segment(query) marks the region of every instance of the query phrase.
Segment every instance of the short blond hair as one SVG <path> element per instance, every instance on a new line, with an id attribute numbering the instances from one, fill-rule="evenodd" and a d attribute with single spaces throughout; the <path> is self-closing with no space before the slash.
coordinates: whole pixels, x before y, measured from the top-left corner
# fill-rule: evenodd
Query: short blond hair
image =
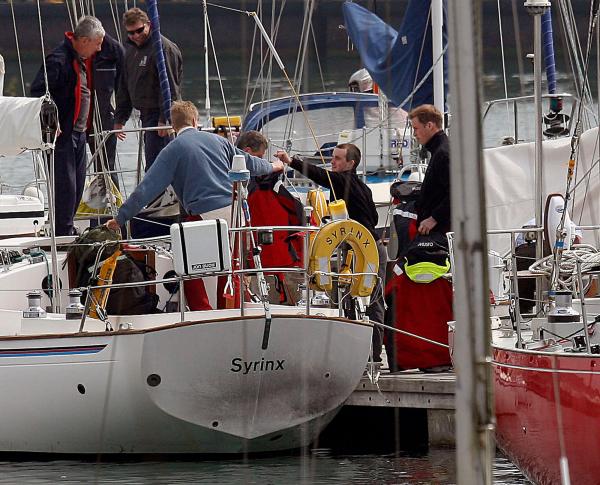
<path id="1" fill-rule="evenodd" d="M 193 126 L 194 119 L 198 120 L 198 111 L 194 104 L 190 101 L 185 101 L 181 100 L 173 102 L 171 109 L 171 123 L 175 131 L 176 131 L 186 126 Z"/>

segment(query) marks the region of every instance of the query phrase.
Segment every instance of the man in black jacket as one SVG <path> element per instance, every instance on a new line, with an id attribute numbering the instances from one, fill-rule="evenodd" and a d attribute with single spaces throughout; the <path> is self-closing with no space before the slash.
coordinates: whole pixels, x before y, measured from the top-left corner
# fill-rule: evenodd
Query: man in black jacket
<path id="1" fill-rule="evenodd" d="M 105 35 L 100 51 L 94 56 L 93 65 L 94 93 L 98 109 L 98 117 L 96 121 L 96 131 L 109 131 L 113 129 L 115 109 L 112 101 L 112 97 L 118 85 L 123 66 L 124 51 L 122 45 L 109 35 Z M 103 146 L 95 161 L 95 168 L 98 172 L 102 170 L 101 157 L 105 162 L 107 167 L 111 172 L 111 177 L 116 186 L 119 186 L 117 173 L 113 173 L 115 169 L 115 160 L 117 139 L 114 135 L 110 135 Z M 96 150 L 96 146 L 102 141 L 97 137 L 89 136 L 87 141 L 93 154 Z"/>
<path id="2" fill-rule="evenodd" d="M 276 157 L 318 184 L 333 190 L 337 198 L 345 200 L 349 217 L 363 225 L 370 231 L 376 241 L 379 255 L 379 268 L 378 275 L 379 281 L 372 293 L 370 303 L 366 313 L 373 322 L 384 323 L 384 312 L 383 289 L 385 285 L 387 254 L 376 228 L 378 216 L 371 191 L 356 173 L 356 169 L 360 163 L 361 153 L 357 146 L 349 143 L 336 145 L 333 151 L 331 162 L 332 170 L 328 171 L 295 157 L 291 159 L 285 151 L 277 151 Z M 382 327 L 374 326 L 372 343 L 373 357 L 374 362 L 381 362 L 381 355 L 383 339 Z"/>
<path id="3" fill-rule="evenodd" d="M 88 127 L 92 108 L 92 98 L 89 86 L 93 86 L 92 77 L 92 60 L 95 54 L 100 51 L 105 32 L 100 21 L 96 17 L 86 16 L 80 19 L 73 32 L 67 32 L 62 43 L 51 52 L 45 60 L 47 83 L 43 65 L 38 72 L 31 86 L 31 96 L 42 96 L 49 92 L 58 109 L 59 123 L 59 131 L 56 141 L 54 154 L 55 212 L 55 235 L 68 235 L 75 234 L 73 219 L 83 192 L 86 168 L 86 131 Z"/>
<path id="4" fill-rule="evenodd" d="M 410 112 L 409 116 L 413 129 L 413 133 L 418 142 L 426 148 L 432 155 L 422 184 L 419 198 L 417 204 L 417 233 L 426 235 L 433 231 L 445 233 L 450 230 L 450 186 L 449 163 L 449 139 L 442 129 L 443 121 L 442 115 L 437 108 L 431 105 L 421 105 Z"/>
<path id="5" fill-rule="evenodd" d="M 117 106 L 115 116 L 115 129 L 122 129 L 129 117 L 133 108 L 139 109 L 142 127 L 155 127 L 163 124 L 167 118 L 164 112 L 156 55 L 150 38 L 151 28 L 150 20 L 145 12 L 138 8 L 131 8 L 123 14 L 123 22 L 127 32 L 128 39 L 125 43 L 125 63 L 117 94 Z M 165 37 L 161 35 L 167 74 L 172 100 L 181 100 L 182 58 L 181 53 L 177 45 Z M 147 131 L 144 136 L 145 148 L 146 171 L 150 168 L 159 152 L 165 147 L 169 140 L 166 130 L 162 131 Z M 117 138 L 124 139 L 126 134 L 120 133 Z"/>

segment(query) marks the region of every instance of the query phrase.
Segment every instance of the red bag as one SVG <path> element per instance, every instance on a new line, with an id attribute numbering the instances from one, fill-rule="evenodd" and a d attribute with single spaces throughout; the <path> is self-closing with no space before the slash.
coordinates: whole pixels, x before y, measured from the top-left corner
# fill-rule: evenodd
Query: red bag
<path id="1" fill-rule="evenodd" d="M 444 278 L 440 278 L 426 284 L 412 282 L 405 274 L 394 275 L 386 288 L 386 299 L 390 304 L 393 319 L 391 323 L 395 328 L 448 345 L 448 329 L 447 322 L 453 320 L 451 283 Z M 400 369 L 426 368 L 449 365 L 451 361 L 448 348 L 433 344 L 401 333 L 393 332 L 393 337 L 396 348 L 396 362 Z"/>

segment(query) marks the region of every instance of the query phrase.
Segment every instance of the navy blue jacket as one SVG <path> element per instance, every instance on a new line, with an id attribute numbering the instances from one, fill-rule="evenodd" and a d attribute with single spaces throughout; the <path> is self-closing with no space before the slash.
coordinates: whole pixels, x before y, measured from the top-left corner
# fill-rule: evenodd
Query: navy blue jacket
<path id="1" fill-rule="evenodd" d="M 72 44 L 72 32 L 67 32 L 64 39 L 46 58 L 46 67 L 48 79 L 49 91 L 58 108 L 60 128 L 63 136 L 58 137 L 58 141 L 69 139 L 72 130 L 75 117 L 75 111 L 79 105 L 80 94 L 79 83 L 79 65 L 77 61 L 78 55 Z M 98 100 L 101 112 L 113 109 L 110 105 L 110 99 L 120 76 L 123 63 L 123 48 L 117 41 L 106 35 L 102 44 L 101 51 L 94 55 L 91 61 L 86 62 L 87 67 L 92 66 L 92 72 L 88 76 L 88 84 L 98 96 Z M 31 86 L 31 95 L 37 97 L 43 96 L 46 92 L 43 65 L 38 72 Z M 90 113 L 88 117 L 90 121 L 94 103 L 93 97 L 90 101 Z M 104 129 L 113 129 L 109 126 Z"/>
<path id="2" fill-rule="evenodd" d="M 48 88 L 51 96 L 58 108 L 59 119 L 61 134 L 58 138 L 58 142 L 69 139 L 73 129 L 77 100 L 80 99 L 79 78 L 78 54 L 73 47 L 71 39 L 73 34 L 67 31 L 64 39 L 46 58 L 46 66 L 48 81 Z M 31 85 L 31 96 L 40 97 L 46 93 L 46 86 L 44 78 L 44 69 L 42 65 Z"/>

